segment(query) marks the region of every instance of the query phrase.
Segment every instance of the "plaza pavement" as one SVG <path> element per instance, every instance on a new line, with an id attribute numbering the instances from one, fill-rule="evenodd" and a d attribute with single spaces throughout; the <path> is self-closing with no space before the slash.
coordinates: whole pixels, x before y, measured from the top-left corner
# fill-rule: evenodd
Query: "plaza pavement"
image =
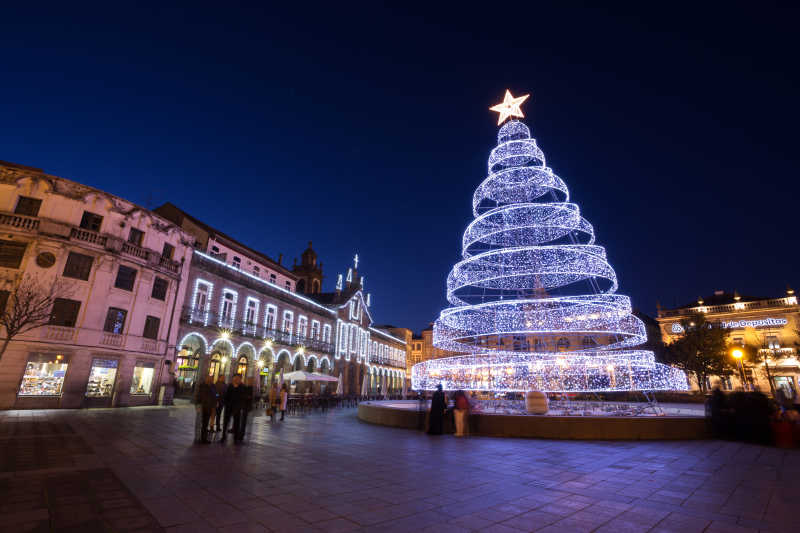
<path id="1" fill-rule="evenodd" d="M 488 531 L 514 533 L 520 531 L 625 533 L 799 531 L 800 451 L 716 441 L 672 442 L 590 442 L 481 438 L 431 437 L 420 432 L 367 425 L 357 421 L 354 408 L 295 418 L 271 425 L 264 417 L 255 420 L 247 445 L 192 445 L 194 414 L 191 407 L 66 411 L 0 411 L 0 531 L 165 531 L 169 532 L 354 531 Z"/>

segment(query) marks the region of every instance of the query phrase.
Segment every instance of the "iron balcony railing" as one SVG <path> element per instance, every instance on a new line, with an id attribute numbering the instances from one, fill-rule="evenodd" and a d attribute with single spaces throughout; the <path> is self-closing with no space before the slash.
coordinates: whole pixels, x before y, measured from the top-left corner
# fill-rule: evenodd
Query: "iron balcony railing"
<path id="1" fill-rule="evenodd" d="M 709 314 L 738 312 L 758 309 L 781 308 L 797 306 L 797 298 L 790 296 L 788 297 L 746 302 L 740 302 L 729 304 L 708 306 L 702 305 L 698 305 L 694 307 L 674 309 L 661 309 L 659 312 L 659 317 L 669 317 L 687 315 L 694 313 L 702 313 Z"/>
<path id="2" fill-rule="evenodd" d="M 213 312 L 186 306 L 182 309 L 181 322 L 228 332 L 232 334 L 261 339 L 269 339 L 276 343 L 288 346 L 302 346 L 313 351 L 331 354 L 334 352 L 334 344 L 315 338 L 299 335 L 295 332 L 291 332 L 270 328 L 265 326 Z"/>

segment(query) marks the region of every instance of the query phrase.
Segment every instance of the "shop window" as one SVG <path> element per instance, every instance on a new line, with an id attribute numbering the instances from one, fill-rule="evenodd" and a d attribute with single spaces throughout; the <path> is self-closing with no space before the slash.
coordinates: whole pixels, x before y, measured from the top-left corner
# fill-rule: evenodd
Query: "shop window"
<path id="1" fill-rule="evenodd" d="M 129 233 L 128 242 L 136 246 L 141 247 L 143 242 L 144 234 L 141 230 L 131 227 Z"/>
<path id="2" fill-rule="evenodd" d="M 0 267 L 6 268 L 17 269 L 19 268 L 28 243 L 6 240 L 0 240 Z"/>
<path id="3" fill-rule="evenodd" d="M 730 391 L 734 389 L 733 388 L 732 381 L 730 376 L 723 376 L 720 378 L 722 389 L 726 391 Z"/>
<path id="4" fill-rule="evenodd" d="M 174 246 L 168 243 L 164 243 L 162 251 L 162 257 L 172 260 L 174 256 L 174 252 L 175 250 Z"/>
<path id="5" fill-rule="evenodd" d="M 36 354 L 29 356 L 19 391 L 19 396 L 59 396 L 62 392 L 64 379 L 68 366 L 68 362 L 64 355 Z"/>
<path id="6" fill-rule="evenodd" d="M 82 280 L 88 281 L 94 257 L 74 252 L 69 252 L 62 276 Z"/>
<path id="7" fill-rule="evenodd" d="M 123 334 L 127 312 L 126 310 L 114 307 L 110 307 L 107 312 L 103 330 L 110 333 L 119 334 Z"/>
<path id="8" fill-rule="evenodd" d="M 773 378 L 776 391 L 782 391 L 785 397 L 791 400 L 795 399 L 795 391 L 794 387 L 793 378 L 789 376 L 777 376 Z"/>
<path id="9" fill-rule="evenodd" d="M 87 385 L 86 394 L 87 397 L 101 398 L 110 398 L 112 395 L 117 372 L 118 362 L 116 359 L 94 359 L 92 365 Z"/>
<path id="10" fill-rule="evenodd" d="M 134 287 L 137 271 L 134 269 L 120 264 L 115 282 L 115 287 L 128 291 L 132 291 Z"/>
<path id="11" fill-rule="evenodd" d="M 81 302 L 73 300 L 61 298 L 55 298 L 53 307 L 49 323 L 52 325 L 66 327 L 75 327 L 77 320 L 81 304 Z"/>
<path id="12" fill-rule="evenodd" d="M 164 301 L 166 297 L 168 289 L 168 281 L 164 279 L 159 277 L 155 277 L 152 289 L 151 296 L 152 298 Z"/>
<path id="13" fill-rule="evenodd" d="M 103 218 L 102 216 L 92 213 L 88 211 L 84 211 L 80 224 L 81 228 L 97 232 L 99 232 L 102 224 Z"/>
<path id="14" fill-rule="evenodd" d="M 142 336 L 146 338 L 154 340 L 158 338 L 158 334 L 160 326 L 160 318 L 152 316 L 147 316 L 145 321 L 144 330 Z"/>
<path id="15" fill-rule="evenodd" d="M 7 306 L 9 297 L 10 295 L 10 291 L 4 290 L 0 290 L 0 313 L 4 312 Z"/>
<path id="16" fill-rule="evenodd" d="M 42 201 L 43 200 L 29 197 L 19 196 L 17 204 L 14 213 L 22 215 L 36 217 L 38 215 Z"/>
<path id="17" fill-rule="evenodd" d="M 148 395 L 151 393 L 152 389 L 154 374 L 154 363 L 150 362 L 137 362 L 133 374 L 130 392 L 131 394 Z"/>
<path id="18" fill-rule="evenodd" d="M 561 352 L 566 351 L 570 347 L 570 343 L 568 339 L 566 337 L 562 337 L 558 339 L 556 346 L 557 346 L 557 350 Z"/>

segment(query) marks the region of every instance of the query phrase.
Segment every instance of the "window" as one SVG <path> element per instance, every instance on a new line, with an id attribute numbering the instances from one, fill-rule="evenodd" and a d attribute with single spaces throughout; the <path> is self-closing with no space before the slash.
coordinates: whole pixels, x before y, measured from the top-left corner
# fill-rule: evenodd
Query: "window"
<path id="1" fill-rule="evenodd" d="M 208 299 L 211 288 L 212 287 L 208 284 L 197 281 L 196 286 L 193 307 L 194 311 L 204 311 L 207 307 Z"/>
<path id="2" fill-rule="evenodd" d="M 247 299 L 247 304 L 245 314 L 245 318 L 247 333 L 254 334 L 256 330 L 258 317 L 258 312 L 259 302 L 255 298 L 249 297 Z"/>
<path id="3" fill-rule="evenodd" d="M 81 304 L 81 302 L 73 300 L 61 298 L 55 298 L 53 307 L 49 324 L 64 327 L 75 327 L 77 320 Z"/>
<path id="4" fill-rule="evenodd" d="M 134 287 L 137 271 L 134 269 L 120 264 L 115 282 L 115 287 L 129 291 L 132 291 Z"/>
<path id="5" fill-rule="evenodd" d="M 330 343 L 331 339 L 330 340 L 331 334 L 331 326 L 326 324 L 323 328 L 323 339 L 322 337 L 323 342 L 327 342 Z"/>
<path id="6" fill-rule="evenodd" d="M 241 258 L 237 257 L 238 256 L 233 256 L 232 263 L 233 267 L 237 269 L 240 269 L 241 267 Z"/>
<path id="7" fill-rule="evenodd" d="M 221 251 L 220 250 L 218 246 L 212 246 L 211 248 L 211 252 L 215 254 L 217 254 Z"/>
<path id="8" fill-rule="evenodd" d="M 568 339 L 566 337 L 562 337 L 558 339 L 557 344 L 557 350 L 560 351 L 565 351 L 570 347 L 570 343 Z"/>
<path id="9" fill-rule="evenodd" d="M 734 345 L 744 346 L 744 344 L 743 337 L 733 337 L 732 341 Z"/>
<path id="10" fill-rule="evenodd" d="M 239 374 L 243 377 L 247 376 L 248 362 L 248 358 L 242 355 L 239 359 L 237 367 L 237 374 Z"/>
<path id="11" fill-rule="evenodd" d="M 118 360 L 114 359 L 93 359 L 85 395 L 88 397 L 103 398 L 110 398 L 112 395 L 118 364 Z"/>
<path id="12" fill-rule="evenodd" d="M 10 296 L 10 292 L 6 290 L 0 290 L 0 313 L 4 312 L 7 306 L 9 297 Z"/>
<path id="13" fill-rule="evenodd" d="M 17 203 L 14 213 L 22 215 L 36 217 L 38 215 L 42 200 L 30 197 L 20 196 Z"/>
<path id="14" fill-rule="evenodd" d="M 174 246 L 168 243 L 164 243 L 162 251 L 162 257 L 172 260 L 174 256 L 174 252 L 175 250 Z"/>
<path id="15" fill-rule="evenodd" d="M 122 334 L 124 330 L 124 326 L 126 318 L 127 311 L 119 308 L 111 307 L 108 309 L 103 330 L 115 334 Z"/>
<path id="16" fill-rule="evenodd" d="M 293 313 L 290 311 L 284 311 L 283 316 L 282 331 L 290 334 L 292 333 L 293 319 Z"/>
<path id="17" fill-rule="evenodd" d="M 255 277 L 260 277 L 260 270 L 259 266 L 255 265 L 253 267 L 253 275 L 257 276 Z"/>
<path id="18" fill-rule="evenodd" d="M 61 354 L 54 355 L 44 354 L 34 354 L 29 356 L 19 391 L 19 396 L 57 396 L 61 394 L 65 375 L 68 367 L 67 358 Z"/>
<path id="19" fill-rule="evenodd" d="M 285 288 L 287 291 L 291 291 L 291 283 L 290 281 L 286 281 L 285 284 Z"/>
<path id="20" fill-rule="evenodd" d="M 164 279 L 159 277 L 155 277 L 153 284 L 151 295 L 152 298 L 164 301 L 166 297 L 168 289 L 168 281 Z"/>
<path id="21" fill-rule="evenodd" d="M 235 316 L 236 298 L 236 293 L 226 290 L 223 293 L 220 311 L 220 326 L 231 327 Z"/>
<path id="22" fill-rule="evenodd" d="M 320 339 L 320 325 L 319 321 L 313 320 L 312 319 L 311 334 L 311 338 L 318 340 Z"/>
<path id="23" fill-rule="evenodd" d="M 269 277 L 269 282 L 273 284 L 276 284 L 276 275 L 273 273 L 271 273 Z"/>
<path id="24" fill-rule="evenodd" d="M 97 232 L 100 231 L 101 225 L 103 220 L 102 216 L 92 213 L 88 211 L 84 211 L 80 224 L 81 228 Z"/>
<path id="25" fill-rule="evenodd" d="M 276 324 L 277 308 L 273 305 L 267 305 L 267 311 L 266 315 L 265 324 L 267 330 L 275 330 Z"/>
<path id="26" fill-rule="evenodd" d="M 137 362 L 133 374 L 130 392 L 131 394 L 148 395 L 151 393 L 154 371 L 154 363 Z"/>
<path id="27" fill-rule="evenodd" d="M 771 349 L 780 349 L 780 345 L 778 337 L 775 335 L 769 335 L 767 336 L 766 337 L 766 343 L 768 348 Z"/>
<path id="28" fill-rule="evenodd" d="M 585 336 L 582 340 L 582 345 L 584 349 L 588 349 L 596 346 L 597 344 L 594 338 L 593 338 L 589 336 Z"/>
<path id="29" fill-rule="evenodd" d="M 720 380 L 721 380 L 722 389 L 726 391 L 734 390 L 733 389 L 732 382 L 730 376 L 722 376 Z"/>
<path id="30" fill-rule="evenodd" d="M 145 233 L 135 228 L 131 227 L 129 233 L 128 242 L 137 246 L 141 246 L 143 241 L 144 234 Z"/>
<path id="31" fill-rule="evenodd" d="M 146 338 L 154 340 L 158 338 L 158 334 L 160 326 L 160 318 L 152 316 L 147 316 L 145 321 L 144 330 L 142 336 Z"/>
<path id="32" fill-rule="evenodd" d="M 7 240 L 0 240 L 0 267 L 15 269 L 19 268 L 27 246 L 27 243 Z"/>
<path id="33" fill-rule="evenodd" d="M 307 337 L 307 326 L 308 322 L 307 317 L 301 315 L 298 319 L 297 333 L 299 337 Z"/>
<path id="34" fill-rule="evenodd" d="M 88 280 L 90 274 L 93 261 L 93 257 L 73 252 L 69 252 L 65 265 L 63 276 L 83 280 Z"/>

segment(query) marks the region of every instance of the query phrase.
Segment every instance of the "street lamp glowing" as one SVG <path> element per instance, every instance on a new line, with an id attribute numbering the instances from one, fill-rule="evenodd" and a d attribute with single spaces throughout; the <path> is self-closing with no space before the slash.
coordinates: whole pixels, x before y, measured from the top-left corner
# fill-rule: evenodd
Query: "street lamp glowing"
<path id="1" fill-rule="evenodd" d="M 740 349 L 734 349 L 732 352 L 732 356 L 737 360 L 742 358 L 743 356 L 743 351 Z"/>
<path id="2" fill-rule="evenodd" d="M 225 340 L 228 340 L 230 337 L 230 333 L 227 331 L 222 331 L 220 335 L 221 338 Z"/>

